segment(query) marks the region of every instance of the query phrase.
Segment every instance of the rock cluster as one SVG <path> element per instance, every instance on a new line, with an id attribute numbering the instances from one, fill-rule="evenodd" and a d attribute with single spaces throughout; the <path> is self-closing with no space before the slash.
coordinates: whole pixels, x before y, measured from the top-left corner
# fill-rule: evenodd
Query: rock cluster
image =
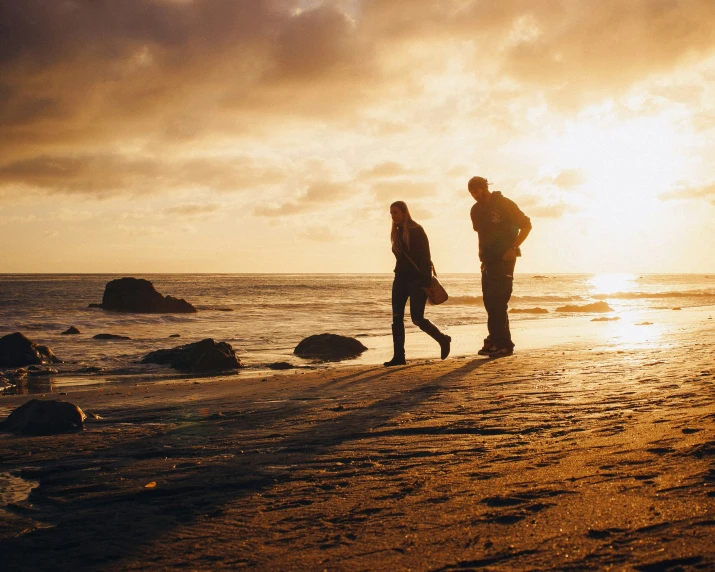
<path id="1" fill-rule="evenodd" d="M 208 373 L 234 370 L 243 367 L 230 344 L 223 342 L 217 342 L 209 338 L 201 341 L 180 346 L 171 349 L 159 350 L 149 353 L 142 359 L 142 363 L 152 363 L 169 366 L 178 370 L 193 373 Z"/>
<path id="2" fill-rule="evenodd" d="M 25 337 L 22 333 L 18 332 L 6 335 L 0 338 L 0 367 L 22 367 L 28 365 L 47 365 L 57 363 L 63 363 L 52 352 L 47 346 L 39 345 Z"/>

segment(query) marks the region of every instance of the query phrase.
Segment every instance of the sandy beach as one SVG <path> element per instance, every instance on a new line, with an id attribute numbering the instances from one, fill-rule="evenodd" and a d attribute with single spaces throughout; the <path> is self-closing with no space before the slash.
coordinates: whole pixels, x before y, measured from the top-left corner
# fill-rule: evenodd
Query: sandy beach
<path id="1" fill-rule="evenodd" d="M 542 326 L 543 344 L 526 345 L 513 356 L 493 361 L 459 349 L 449 360 L 416 360 L 392 369 L 366 364 L 261 377 L 187 378 L 150 384 L 128 382 L 73 389 L 60 396 L 101 417 L 89 420 L 81 433 L 48 437 L 1 436 L 0 473 L 14 482 L 18 495 L 3 510 L 0 531 L 4 570 L 61 570 L 248 569 L 271 570 L 486 570 L 564 569 L 703 570 L 715 568 L 715 375 L 713 309 L 679 311 L 661 311 L 659 322 L 621 325 L 623 336 L 598 333 L 617 326 L 580 320 L 580 329 L 591 333 L 567 344 L 566 322 Z M 28 396 L 0 397 L 0 417 L 28 400 Z M 561 336 L 545 337 L 550 328 L 561 331 Z"/>

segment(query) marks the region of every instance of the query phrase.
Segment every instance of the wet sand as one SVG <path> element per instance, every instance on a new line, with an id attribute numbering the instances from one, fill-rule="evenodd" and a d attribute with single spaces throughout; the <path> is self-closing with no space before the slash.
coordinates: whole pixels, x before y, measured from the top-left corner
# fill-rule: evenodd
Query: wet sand
<path id="1" fill-rule="evenodd" d="M 395 369 L 366 365 L 254 378 L 185 379 L 154 384 L 128 383 L 68 391 L 64 398 L 103 418 L 89 421 L 83 433 L 51 437 L 1 437 L 0 471 L 39 484 L 26 500 L 9 505 L 0 521 L 0 549 L 5 569 L 61 570 L 74 569 L 129 570 L 179 568 L 202 570 L 246 568 L 265 570 L 434 570 L 609 569 L 662 570 L 715 568 L 715 337 L 711 311 L 662 313 L 662 321 L 638 328 L 661 328 L 654 337 L 628 329 L 635 324 L 582 322 L 594 334 L 569 343 L 520 350 L 512 357 L 493 360 L 460 353 L 446 361 L 417 360 Z M 0 397 L 0 415 L 25 402 L 29 396 Z M 625 335 L 600 337 L 598 328 L 625 328 Z"/>

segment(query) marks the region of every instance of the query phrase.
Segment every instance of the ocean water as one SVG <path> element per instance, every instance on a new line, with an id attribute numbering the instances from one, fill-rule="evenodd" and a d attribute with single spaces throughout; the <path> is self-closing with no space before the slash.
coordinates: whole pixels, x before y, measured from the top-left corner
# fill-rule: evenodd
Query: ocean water
<path id="1" fill-rule="evenodd" d="M 209 338 L 230 343 L 249 371 L 262 371 L 273 361 L 288 361 L 298 365 L 306 363 L 291 353 L 299 341 L 309 335 L 326 332 L 365 338 L 390 336 L 391 309 L 390 302 L 392 275 L 340 275 L 272 274 L 208 275 L 204 274 L 134 275 L 151 281 L 160 293 L 186 299 L 200 311 L 189 315 L 123 314 L 88 307 L 90 303 L 100 303 L 106 283 L 119 275 L 5 275 L 0 275 L 0 336 L 19 331 L 38 343 L 48 345 L 63 362 L 53 383 L 100 383 L 126 375 L 169 376 L 165 369 L 138 363 L 147 352 Z M 646 310 L 715 306 L 715 275 L 516 275 L 510 309 L 525 313 L 510 313 L 510 320 L 552 320 L 581 313 L 576 307 L 605 300 L 617 315 Z M 446 304 L 427 308 L 427 316 L 444 329 L 487 321 L 480 294 L 480 276 L 469 274 L 446 274 L 439 276 L 451 297 Z M 107 341 L 92 339 L 99 332 L 129 336 L 131 340 Z M 70 326 L 77 327 L 82 334 L 73 336 L 60 335 Z M 95 368 L 92 376 L 85 374 L 84 368 Z M 407 319 L 408 332 L 417 330 Z M 180 334 L 180 338 L 168 339 L 171 334 Z M 558 311 L 570 306 L 571 312 Z"/>

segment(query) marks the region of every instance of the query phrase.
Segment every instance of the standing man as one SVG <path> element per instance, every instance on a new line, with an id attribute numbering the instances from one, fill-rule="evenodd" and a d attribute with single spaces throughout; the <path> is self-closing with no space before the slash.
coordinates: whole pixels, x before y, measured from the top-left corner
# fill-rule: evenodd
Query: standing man
<path id="1" fill-rule="evenodd" d="M 512 291 L 514 270 L 517 256 L 521 256 L 520 247 L 531 231 L 530 219 L 521 211 L 515 203 L 498 192 L 490 192 L 487 179 L 476 176 L 468 181 L 468 191 L 476 201 L 470 212 L 473 228 L 478 233 L 479 247 L 479 256 L 481 264 L 483 300 L 488 317 L 488 334 L 483 347 L 477 354 L 493 357 L 512 355 L 514 346 L 511 337 L 507 309 Z"/>

